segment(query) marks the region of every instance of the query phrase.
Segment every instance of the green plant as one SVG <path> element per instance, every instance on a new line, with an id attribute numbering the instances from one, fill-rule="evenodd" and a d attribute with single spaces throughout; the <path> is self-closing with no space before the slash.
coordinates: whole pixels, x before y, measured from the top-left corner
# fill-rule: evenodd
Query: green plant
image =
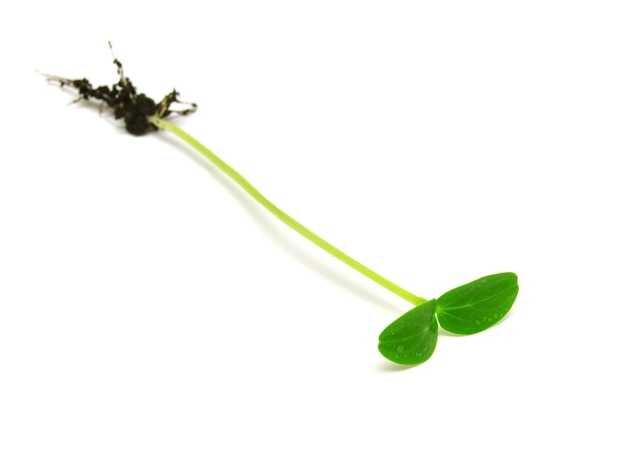
<path id="1" fill-rule="evenodd" d="M 95 99 L 101 101 L 113 111 L 115 118 L 124 119 L 127 131 L 134 135 L 143 135 L 153 130 L 162 129 L 173 134 L 195 149 L 237 184 L 257 202 L 289 227 L 350 267 L 412 304 L 413 308 L 384 329 L 379 338 L 379 352 L 389 360 L 404 365 L 413 365 L 425 362 L 432 354 L 436 346 L 439 326 L 455 334 L 472 334 L 482 331 L 500 321 L 511 308 L 518 292 L 517 276 L 513 273 L 501 273 L 483 277 L 449 291 L 436 299 L 428 300 L 413 294 L 370 269 L 331 244 L 298 222 L 271 202 L 238 172 L 193 137 L 172 123 L 163 119 L 172 113 L 187 114 L 196 110 L 195 103 L 177 112 L 171 108 L 174 103 L 178 103 L 178 93 L 174 90 L 157 103 L 143 94 L 138 94 L 131 81 L 124 76 L 122 64 L 114 58 L 120 80 L 110 87 L 102 86 L 94 89 L 87 79 L 68 79 L 56 76 L 46 75 L 48 79 L 77 90 L 81 99 Z"/>
<path id="2" fill-rule="evenodd" d="M 514 302 L 519 290 L 516 273 L 500 273 L 483 277 L 449 291 L 438 298 L 418 305 L 385 328 L 379 338 L 379 351 L 387 358 L 399 364 L 412 365 L 426 361 L 433 353 L 437 342 L 438 324 L 444 329 L 452 333 L 465 335 L 481 332 L 499 321 L 507 314 Z"/>

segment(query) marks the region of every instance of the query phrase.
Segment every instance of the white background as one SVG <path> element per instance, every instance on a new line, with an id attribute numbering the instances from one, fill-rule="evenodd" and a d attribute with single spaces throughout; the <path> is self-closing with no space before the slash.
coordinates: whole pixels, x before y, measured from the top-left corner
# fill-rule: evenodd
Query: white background
<path id="1" fill-rule="evenodd" d="M 622 1 L 330 1 L 82 2 L 61 1 L 9 3 L 1 7 L 0 298 L 0 466 L 4 468 L 126 468 L 571 467 L 624 468 L 625 406 L 624 224 L 626 128 L 626 9 Z M 183 99 L 199 102 L 198 114 L 174 120 L 241 172 L 285 211 L 365 264 L 418 295 L 430 298 L 483 275 L 509 270 L 519 274 L 520 294 L 511 314 L 496 327 L 470 338 L 441 334 L 434 356 L 422 366 L 406 368 L 388 363 L 377 351 L 377 334 L 411 305 L 347 268 L 282 225 L 192 151 L 165 133 L 133 138 L 96 106 L 69 104 L 76 95 L 49 84 L 35 70 L 106 84 L 117 81 L 106 41 L 110 40 L 136 87 L 158 99 L 175 86 Z"/>

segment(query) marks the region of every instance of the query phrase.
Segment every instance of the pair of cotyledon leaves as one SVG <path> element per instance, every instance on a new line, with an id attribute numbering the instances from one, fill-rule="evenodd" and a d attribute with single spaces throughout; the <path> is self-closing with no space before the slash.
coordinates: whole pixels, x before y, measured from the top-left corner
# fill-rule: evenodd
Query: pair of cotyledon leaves
<path id="1" fill-rule="evenodd" d="M 513 305 L 519 289 L 516 274 L 508 272 L 486 276 L 451 290 L 439 297 L 417 306 L 389 325 L 379 336 L 379 350 L 383 356 L 396 363 L 406 365 L 417 365 L 429 359 L 436 347 L 439 326 L 452 333 L 466 335 L 480 332 L 492 326 L 503 318 Z"/>

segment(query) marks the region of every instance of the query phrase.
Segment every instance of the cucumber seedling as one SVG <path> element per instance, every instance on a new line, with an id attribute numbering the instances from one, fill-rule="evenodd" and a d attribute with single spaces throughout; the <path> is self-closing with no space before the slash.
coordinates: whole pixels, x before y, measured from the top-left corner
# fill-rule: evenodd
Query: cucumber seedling
<path id="1" fill-rule="evenodd" d="M 515 301 L 519 289 L 516 273 L 506 272 L 485 276 L 451 290 L 435 299 L 427 300 L 404 289 L 360 263 L 301 224 L 270 201 L 239 173 L 196 139 L 166 119 L 172 113 L 184 115 L 194 112 L 198 107 L 193 103 L 183 103 L 178 100 L 178 92 L 174 89 L 158 102 L 137 91 L 131 81 L 124 74 L 122 63 L 113 56 L 119 80 L 111 86 L 101 86 L 94 88 L 87 79 L 69 79 L 51 75 L 45 75 L 48 80 L 77 90 L 79 99 L 100 101 L 103 107 L 110 109 L 116 119 L 123 119 L 128 133 L 138 136 L 160 129 L 170 132 L 198 151 L 257 202 L 285 224 L 316 245 L 355 270 L 412 304 L 413 308 L 386 327 L 380 335 L 378 349 L 382 355 L 393 362 L 404 365 L 414 365 L 422 363 L 430 358 L 436 347 L 439 327 L 455 334 L 465 335 L 478 333 L 494 325 L 506 315 Z M 175 102 L 185 105 L 179 110 L 173 109 Z"/>

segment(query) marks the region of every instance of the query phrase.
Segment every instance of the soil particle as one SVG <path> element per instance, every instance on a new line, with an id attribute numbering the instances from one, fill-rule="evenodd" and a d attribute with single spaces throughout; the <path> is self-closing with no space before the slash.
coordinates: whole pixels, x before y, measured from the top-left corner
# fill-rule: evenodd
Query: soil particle
<path id="1" fill-rule="evenodd" d="M 178 100 L 178 92 L 174 89 L 164 97 L 158 104 L 151 98 L 142 93 L 138 93 L 131 80 L 124 75 L 122 64 L 115 56 L 113 62 L 116 66 L 119 78 L 118 82 L 110 86 L 99 86 L 94 88 L 86 78 L 76 79 L 71 79 L 50 75 L 45 75 L 48 80 L 56 82 L 62 87 L 67 86 L 76 90 L 79 95 L 79 99 L 102 101 L 104 106 L 112 110 L 115 119 L 124 119 L 126 130 L 133 135 L 140 136 L 158 129 L 147 118 L 154 116 L 160 118 L 165 117 L 173 113 L 184 115 L 194 112 L 197 108 L 196 103 L 183 103 Z M 175 103 L 181 103 L 189 106 L 181 110 L 174 110 L 170 107 Z M 110 42 L 108 46 L 112 49 Z"/>

